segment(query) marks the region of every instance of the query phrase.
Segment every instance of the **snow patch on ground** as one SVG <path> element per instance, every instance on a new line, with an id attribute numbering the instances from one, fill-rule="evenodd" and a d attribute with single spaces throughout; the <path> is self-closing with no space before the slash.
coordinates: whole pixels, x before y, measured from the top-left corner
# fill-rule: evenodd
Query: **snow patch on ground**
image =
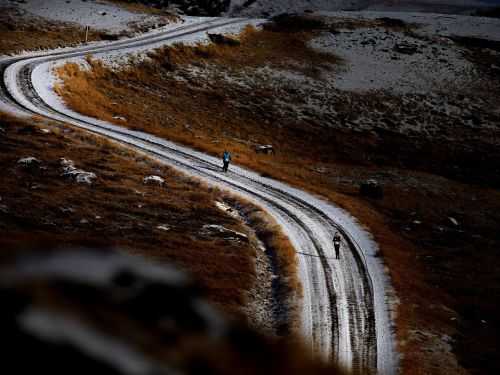
<path id="1" fill-rule="evenodd" d="M 84 2 L 80 0 L 27 0 L 19 4 L 19 7 L 34 16 L 45 18 L 52 21 L 75 23 L 84 26 L 88 26 L 95 29 L 104 29 L 113 32 L 120 32 L 128 29 L 130 24 L 143 22 L 155 19 L 156 16 L 134 13 L 113 4 L 89 0 Z"/>
<path id="2" fill-rule="evenodd" d="M 429 43 L 400 32 L 388 32 L 380 28 L 362 28 L 337 34 L 325 33 L 311 41 L 310 46 L 322 52 L 332 53 L 343 59 L 345 63 L 343 69 L 335 73 L 332 79 L 336 87 L 343 90 L 372 90 L 385 89 L 401 93 L 449 89 L 454 85 L 465 86 L 477 73 L 473 65 L 464 58 L 461 53 L 449 39 L 438 43 Z M 406 44 L 413 46 L 418 51 L 412 54 L 407 54 L 396 51 L 397 46 Z"/>
<path id="3" fill-rule="evenodd" d="M 347 2 L 346 0 L 263 0 L 257 0 L 245 7 L 243 7 L 244 4 L 250 2 L 245 0 L 233 0 L 230 7 L 229 14 L 236 14 L 240 16 L 273 15 L 284 13 L 302 12 L 306 10 L 315 10 L 319 9 L 326 10 L 337 10 L 342 9 Z"/>
<path id="4" fill-rule="evenodd" d="M 492 6 L 487 1 L 473 0 L 400 0 L 396 1 L 386 0 L 258 0 L 254 1 L 240 0 L 232 0 L 228 13 L 234 15 L 245 15 L 249 16 L 268 15 L 274 15 L 282 13 L 301 13 L 305 11 L 319 10 L 326 11 L 355 10 L 368 10 L 404 12 L 424 12 L 447 13 L 465 13 L 477 8 Z"/>
<path id="5" fill-rule="evenodd" d="M 447 15 L 430 13 L 394 12 L 363 11 L 357 12 L 340 12 L 318 12 L 315 14 L 326 16 L 339 18 L 366 19 L 375 19 L 383 17 L 393 18 L 402 20 L 410 24 L 414 23 L 419 26 L 415 31 L 418 35 L 430 37 L 439 36 L 445 37 L 452 36 L 466 36 L 500 41 L 500 19 L 485 17 L 481 17 L 457 15 Z"/>

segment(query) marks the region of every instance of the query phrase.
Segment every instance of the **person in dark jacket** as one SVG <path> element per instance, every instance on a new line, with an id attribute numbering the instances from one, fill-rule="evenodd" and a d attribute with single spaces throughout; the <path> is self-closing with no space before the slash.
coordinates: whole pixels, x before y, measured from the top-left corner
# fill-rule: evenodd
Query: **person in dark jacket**
<path id="1" fill-rule="evenodd" d="M 339 259 L 340 247 L 341 242 L 341 238 L 337 231 L 334 236 L 333 239 L 334 248 L 335 248 L 336 259 Z"/>
<path id="2" fill-rule="evenodd" d="M 223 172 L 227 172 L 228 170 L 229 164 L 231 160 L 231 155 L 227 150 L 225 151 L 224 152 L 222 157 L 223 165 Z"/>

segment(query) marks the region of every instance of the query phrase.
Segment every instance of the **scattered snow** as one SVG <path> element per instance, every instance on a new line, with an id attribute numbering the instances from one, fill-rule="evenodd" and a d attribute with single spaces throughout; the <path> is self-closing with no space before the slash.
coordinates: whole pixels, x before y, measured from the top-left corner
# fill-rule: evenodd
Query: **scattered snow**
<path id="1" fill-rule="evenodd" d="M 34 88 L 45 101 L 58 110 L 86 123 L 70 120 L 73 124 L 134 145 L 145 151 L 154 152 L 158 160 L 172 166 L 181 168 L 207 180 L 217 187 L 230 188 L 251 201 L 264 207 L 284 229 L 295 247 L 303 252 L 315 251 L 304 228 L 311 230 L 327 258 L 333 258 L 333 249 L 331 245 L 331 224 L 324 222 L 328 218 L 334 219 L 334 226 L 345 230 L 344 236 L 354 243 L 356 251 L 368 270 L 373 287 L 377 345 L 378 372 L 391 374 L 396 371 L 398 361 L 393 334 L 393 315 L 398 301 L 389 283 L 387 272 L 378 253 L 378 248 L 370 233 L 364 228 L 347 212 L 312 195 L 236 166 L 227 175 L 221 174 L 212 167 L 220 165 L 217 159 L 144 133 L 126 129 L 80 115 L 68 110 L 51 91 L 51 86 L 47 79 L 50 75 L 48 64 L 40 64 L 33 73 Z M 416 33 L 439 34 L 443 36 L 456 34 L 480 37 L 486 36 L 500 41 L 500 20 L 486 20 L 482 25 L 479 17 L 470 22 L 466 28 L 460 29 L 464 19 L 457 16 L 445 17 L 434 15 L 398 15 L 410 22 L 432 20 L 431 25 L 423 25 Z M 340 338 L 339 355 L 341 362 L 349 365 L 352 361 L 350 349 L 356 344 L 350 336 L 348 305 L 343 284 L 359 280 L 354 262 L 343 257 L 340 262 L 329 262 L 333 271 L 338 301 L 339 332 Z M 312 333 L 314 321 L 326 321 L 321 314 L 331 317 L 331 312 L 326 310 L 322 291 L 314 295 L 312 287 L 304 292 L 304 302 L 303 332 Z M 313 331 L 322 336 L 317 340 L 321 347 L 318 351 L 328 351 L 333 332 Z M 307 282 L 311 269 L 315 269 L 307 258 L 300 256 L 301 279 Z M 455 59 L 460 60 L 461 56 L 443 41 L 441 52 L 455 64 Z M 353 38 L 367 30 L 356 30 L 351 33 L 343 32 L 337 42 L 344 46 Z M 15 67 L 5 75 L 10 91 L 16 91 Z M 37 112 L 41 111 L 22 98 L 22 93 L 14 92 L 16 99 Z M 217 232 L 229 230 L 221 226 L 206 225 L 204 229 Z M 126 53 L 144 51 L 152 46 L 131 47 Z M 186 39 L 190 42 L 206 39 L 201 31 L 196 36 Z M 420 44 L 420 38 L 397 35 L 400 39 L 411 38 L 412 43 Z M 394 16 L 380 13 L 371 13 L 370 17 Z M 168 43 L 181 40 L 184 36 L 180 33 Z M 399 56 L 409 59 L 406 65 L 410 64 L 415 55 Z M 382 30 L 375 30 L 377 38 L 383 38 Z M 299 222 L 292 220 L 285 210 L 290 211 Z M 369 51 L 373 46 L 369 43 L 362 46 Z M 68 121 L 65 117 L 56 114 L 51 116 Z M 314 276 L 323 277 L 322 271 L 318 271 Z M 360 56 L 367 52 L 359 47 Z M 457 67 L 466 67 L 461 61 Z M 422 86 L 429 84 L 424 78 Z M 332 45 L 337 41 L 327 39 Z M 168 42 L 157 40 L 160 45 Z M 313 317 L 312 311 L 319 315 Z M 395 84 L 389 80 L 386 84 Z M 186 152 L 191 157 L 185 158 Z M 238 27 L 244 26 L 242 21 Z M 376 54 L 378 46 L 374 46 Z M 392 63 L 384 60 L 384 64 Z M 414 62 L 419 67 L 419 61 Z"/>
<path id="2" fill-rule="evenodd" d="M 154 20 L 154 16 L 137 13 L 133 13 L 119 6 L 109 3 L 99 2 L 92 0 L 83 1 L 79 0 L 25 0 L 24 2 L 20 2 L 18 6 L 33 16 L 40 17 L 53 21 L 75 23 L 85 27 L 86 26 L 96 29 L 104 29 L 111 32 L 120 32 L 128 29 L 131 23 L 137 23 Z"/>
<path id="3" fill-rule="evenodd" d="M 114 51 L 107 51 L 104 53 L 96 53 L 92 55 L 109 66 L 118 68 L 132 61 L 137 62 L 147 58 L 148 53 L 152 50 L 167 46 L 172 45 L 181 41 L 186 45 L 194 45 L 202 43 L 207 43 L 210 41 L 207 33 L 204 29 L 208 26 L 214 26 L 210 29 L 210 33 L 215 33 L 233 35 L 239 34 L 245 26 L 252 25 L 259 27 L 265 21 L 261 19 L 230 19 L 202 17 L 186 17 L 184 21 L 188 23 L 185 26 L 193 25 L 187 30 L 184 29 L 177 32 L 173 32 L 170 38 L 158 38 L 157 43 L 153 40 L 147 45 L 135 46 L 131 48 L 121 49 Z M 201 30 L 198 32 L 192 32 L 197 29 Z"/>
<path id="4" fill-rule="evenodd" d="M 426 37 L 432 37 L 439 36 L 443 37 L 454 36 L 466 36 L 500 41 L 500 19 L 494 18 L 459 15 L 447 15 L 430 13 L 392 12 L 365 11 L 355 12 L 343 12 L 318 12 L 317 14 L 336 18 L 373 19 L 384 17 L 399 19 L 410 24 L 417 24 L 416 34 Z"/>
<path id="5" fill-rule="evenodd" d="M 345 65 L 336 71 L 331 78 L 335 87 L 344 90 L 357 91 L 385 89 L 400 93 L 421 92 L 449 88 L 453 86 L 464 86 L 474 78 L 477 72 L 472 64 L 466 60 L 452 42 L 448 40 L 441 42 L 426 42 L 400 32 L 393 32 L 387 33 L 383 28 L 362 28 L 333 35 L 329 33 L 325 33 L 311 41 L 310 45 L 319 51 L 332 53 L 343 59 Z M 416 49 L 415 53 L 409 54 L 396 51 L 397 46 L 409 45 Z"/>
<path id="6" fill-rule="evenodd" d="M 305 11 L 318 10 L 324 11 L 355 10 L 367 9 L 371 10 L 394 11 L 400 12 L 421 11 L 428 12 L 431 10 L 448 13 L 469 11 L 475 7 L 481 7 L 488 6 L 487 1 L 473 0 L 396 0 L 398 1 L 382 0 L 257 0 L 253 1 L 241 0 L 232 0 L 228 14 L 243 16 L 276 15 L 282 13 L 301 13 Z"/>
<path id="7" fill-rule="evenodd" d="M 248 237 L 246 234 L 229 229 L 221 225 L 211 224 L 207 224 L 203 226 L 203 229 L 211 233 L 215 233 L 221 235 L 227 239 L 240 240 L 248 241 Z"/>
<path id="8" fill-rule="evenodd" d="M 305 10 L 319 9 L 326 10 L 339 10 L 348 2 L 344 0 L 258 0 L 251 2 L 244 0 L 232 0 L 229 12 L 229 14 L 236 14 L 240 16 L 251 16 L 270 15 L 274 15 L 282 13 L 289 13 L 302 12 Z M 250 5 L 243 7 L 245 3 L 250 3 Z"/>

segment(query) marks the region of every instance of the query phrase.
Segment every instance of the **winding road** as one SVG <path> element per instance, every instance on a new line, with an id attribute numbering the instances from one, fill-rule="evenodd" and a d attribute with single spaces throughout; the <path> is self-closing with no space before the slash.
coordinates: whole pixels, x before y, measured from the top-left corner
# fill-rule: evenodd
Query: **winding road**
<path id="1" fill-rule="evenodd" d="M 130 130 L 81 115 L 55 105 L 47 99 L 46 90 L 47 82 L 41 82 L 39 71 L 47 68 L 52 62 L 84 57 L 90 53 L 101 56 L 119 51 L 123 52 L 156 47 L 160 43 L 182 40 L 189 36 L 230 25 L 245 24 L 249 20 L 229 18 L 212 18 L 172 29 L 143 35 L 139 37 L 105 44 L 80 47 L 63 51 L 55 51 L 28 57 L 10 57 L 0 60 L 0 70 L 3 76 L 0 85 L 0 109 L 28 116 L 36 114 L 90 131 L 109 138 L 135 150 L 149 155 L 161 162 L 227 190 L 235 192 L 261 206 L 282 226 L 298 253 L 300 278 L 303 286 L 301 325 L 303 334 L 309 341 L 313 352 L 335 361 L 356 373 L 396 374 L 397 370 L 397 358 L 387 297 L 391 292 L 384 268 L 376 254 L 377 248 L 370 236 L 348 213 L 307 193 L 234 165 L 228 174 L 220 174 L 220 160 L 145 133 Z M 335 260 L 332 238 L 337 231 L 343 236 L 342 256 L 340 260 Z"/>

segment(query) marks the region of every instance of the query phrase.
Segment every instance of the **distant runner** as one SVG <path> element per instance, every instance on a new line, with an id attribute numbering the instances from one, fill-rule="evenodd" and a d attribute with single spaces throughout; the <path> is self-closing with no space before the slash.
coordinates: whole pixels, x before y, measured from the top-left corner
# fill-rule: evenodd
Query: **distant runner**
<path id="1" fill-rule="evenodd" d="M 227 172 L 228 170 L 229 164 L 231 160 L 231 156 L 229 152 L 227 150 L 225 151 L 224 152 L 222 157 L 223 165 L 223 172 Z"/>
<path id="2" fill-rule="evenodd" d="M 336 255 L 336 259 L 339 259 L 339 252 L 340 250 L 341 238 L 337 231 L 337 233 L 334 235 L 333 240 Z"/>

